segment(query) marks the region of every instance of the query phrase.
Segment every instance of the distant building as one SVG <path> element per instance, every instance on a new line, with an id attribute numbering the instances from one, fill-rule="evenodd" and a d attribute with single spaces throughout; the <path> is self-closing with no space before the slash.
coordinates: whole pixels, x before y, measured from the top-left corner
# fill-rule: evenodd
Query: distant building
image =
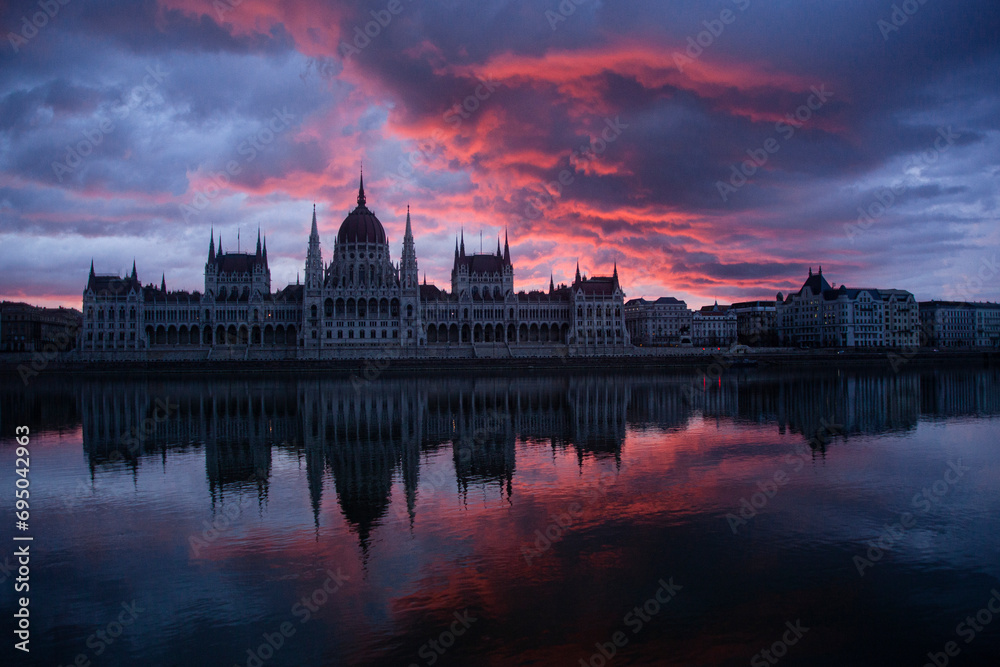
<path id="1" fill-rule="evenodd" d="M 941 301 L 929 301 L 919 303 L 919 314 L 921 325 L 927 336 L 927 344 L 939 347 L 972 347 L 995 348 L 1000 347 L 1000 304 Z"/>
<path id="2" fill-rule="evenodd" d="M 3 301 L 0 305 L 0 352 L 39 352 L 45 350 L 46 346 L 53 346 L 60 352 L 76 348 L 76 335 L 81 323 L 82 315 L 80 311 L 61 307 L 57 308 L 36 307 L 26 303 Z"/>
<path id="3" fill-rule="evenodd" d="M 692 314 L 685 302 L 672 297 L 661 297 L 652 302 L 643 298 L 631 299 L 625 305 L 625 323 L 633 345 L 652 346 L 691 345 L 692 331 Z"/>
<path id="4" fill-rule="evenodd" d="M 776 301 L 757 300 L 732 304 L 731 309 L 736 315 L 737 325 L 737 342 L 744 345 L 760 347 L 769 347 L 778 345 L 778 339 L 776 325 Z"/>
<path id="5" fill-rule="evenodd" d="M 891 289 L 833 287 L 824 279 L 821 268 L 815 276 L 810 268 L 808 277 L 799 291 L 783 297 L 781 293 L 777 294 L 776 323 L 779 340 L 784 345 L 815 347 L 914 347 L 919 341 L 919 310 L 913 295 L 907 291 Z"/>
<path id="6" fill-rule="evenodd" d="M 737 316 L 730 306 L 720 306 L 716 301 L 713 306 L 706 306 L 693 313 L 692 320 L 692 343 L 696 346 L 729 346 L 737 342 Z"/>
<path id="7" fill-rule="evenodd" d="M 456 239 L 451 292 L 418 281 L 417 255 L 408 210 L 400 263 L 393 263 L 385 229 L 368 205 L 361 179 L 356 206 L 343 221 L 333 242 L 332 261 L 324 262 L 315 208 L 308 240 L 303 282 L 272 292 L 266 244 L 259 231 L 255 252 L 225 252 L 212 231 L 204 273 L 204 292 L 167 291 L 165 276 L 159 285 L 141 285 L 134 262 L 130 276 L 97 275 L 92 264 L 83 299 L 84 310 L 80 344 L 86 358 L 127 358 L 133 352 L 162 351 L 165 358 L 212 359 L 224 354 L 229 359 L 315 359 L 371 353 L 371 349 L 434 350 L 431 354 L 448 354 L 452 346 L 461 355 L 513 356 L 515 345 L 526 355 L 559 345 L 573 354 L 621 354 L 631 348 L 624 317 L 624 296 L 616 266 L 611 276 L 582 276 L 578 267 L 573 284 L 556 287 L 550 278 L 549 291 L 514 292 L 514 269 L 507 241 L 493 253 L 466 253 L 464 238 Z"/>

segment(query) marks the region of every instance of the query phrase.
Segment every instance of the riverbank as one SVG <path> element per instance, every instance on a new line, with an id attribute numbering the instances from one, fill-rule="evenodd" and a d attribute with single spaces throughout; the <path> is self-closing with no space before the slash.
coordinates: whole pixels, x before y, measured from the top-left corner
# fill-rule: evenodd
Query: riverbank
<path id="1" fill-rule="evenodd" d="M 779 368 L 866 368 L 896 370 L 909 366 L 951 366 L 955 365 L 993 367 L 1000 363 L 1000 352 L 994 350 L 960 351 L 926 349 L 921 351 L 799 350 L 784 349 L 750 350 L 735 354 L 725 349 L 699 349 L 672 349 L 662 353 L 592 357 L 563 355 L 523 358 L 404 358 L 383 354 L 369 358 L 313 360 L 237 360 L 229 359 L 186 361 L 88 361 L 57 359 L 47 361 L 39 355 L 0 355 L 0 376 L 13 376 L 25 381 L 43 373 L 92 376 L 163 374 L 226 375 L 306 373 L 373 379 L 383 375 L 449 375 L 466 374 L 479 375 L 550 371 L 575 371 L 656 373 L 682 369 L 702 370 L 713 375 L 744 370 Z"/>

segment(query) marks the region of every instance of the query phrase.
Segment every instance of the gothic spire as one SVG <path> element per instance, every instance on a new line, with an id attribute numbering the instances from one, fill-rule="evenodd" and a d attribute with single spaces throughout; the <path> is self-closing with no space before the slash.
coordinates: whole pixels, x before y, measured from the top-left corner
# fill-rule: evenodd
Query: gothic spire
<path id="1" fill-rule="evenodd" d="M 92 260 L 90 270 L 90 277 L 92 278 L 95 276 L 94 263 L 92 258 Z"/>
<path id="2" fill-rule="evenodd" d="M 496 253 L 498 258 L 502 258 L 502 253 L 500 243 L 499 234 L 498 236 L 498 240 L 497 253 Z"/>
<path id="3" fill-rule="evenodd" d="M 216 256 L 214 238 L 214 225 L 211 230 L 210 241 L 210 246 L 208 255 L 208 259 L 209 263 L 214 262 Z"/>
<path id="4" fill-rule="evenodd" d="M 550 283 L 549 292 L 551 295 L 554 291 L 554 281 L 552 272 L 550 270 Z"/>
<path id="5" fill-rule="evenodd" d="M 217 257 L 221 257 L 223 253 L 222 238 L 220 232 L 220 237 L 218 245 Z"/>
<path id="6" fill-rule="evenodd" d="M 258 226 L 258 235 L 256 249 L 256 255 L 259 260 L 262 254 L 261 239 L 261 232 L 259 224 Z"/>
<path id="7" fill-rule="evenodd" d="M 364 190 L 363 179 L 363 166 L 361 172 L 358 197 L 357 202 L 359 207 L 362 207 L 366 205 L 366 199 Z"/>
<path id="8" fill-rule="evenodd" d="M 460 257 L 465 257 L 464 234 L 464 225 L 461 229 L 461 234 L 460 253 Z"/>
<path id="9" fill-rule="evenodd" d="M 262 257 L 265 264 L 267 263 L 267 259 L 266 238 L 266 234 L 263 239 L 263 242 Z"/>
<path id="10" fill-rule="evenodd" d="M 508 241 L 506 228 L 505 227 L 504 244 L 503 259 L 506 264 L 510 264 L 510 257 Z"/>
<path id="11" fill-rule="evenodd" d="M 132 269 L 131 278 L 133 281 L 137 281 L 137 272 L 135 258 L 133 261 L 133 265 Z"/>
<path id="12" fill-rule="evenodd" d="M 410 208 L 408 204 L 407 206 L 406 225 L 404 239 L 408 238 L 412 238 L 411 222 L 410 215 Z"/>
<path id="13" fill-rule="evenodd" d="M 579 265 L 579 262 L 577 261 L 576 267 L 575 282 L 579 282 L 581 281 L 581 277 Z"/>
<path id="14" fill-rule="evenodd" d="M 161 286 L 160 288 L 163 293 L 166 294 L 165 279 L 165 273 L 161 275 Z"/>
<path id="15" fill-rule="evenodd" d="M 316 205 L 314 202 L 314 206 L 312 220 L 312 224 L 310 236 L 310 241 L 314 238 L 318 239 L 318 232 L 316 212 Z"/>

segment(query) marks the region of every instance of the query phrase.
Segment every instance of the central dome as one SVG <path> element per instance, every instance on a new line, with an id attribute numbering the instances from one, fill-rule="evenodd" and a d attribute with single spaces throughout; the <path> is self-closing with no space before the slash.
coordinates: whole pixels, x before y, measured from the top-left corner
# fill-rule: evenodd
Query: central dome
<path id="1" fill-rule="evenodd" d="M 381 223 L 371 210 L 366 207 L 366 199 L 363 186 L 363 174 L 360 183 L 357 201 L 358 205 L 344 220 L 339 230 L 337 238 L 338 243 L 374 243 L 383 244 L 387 243 L 386 234 Z"/>

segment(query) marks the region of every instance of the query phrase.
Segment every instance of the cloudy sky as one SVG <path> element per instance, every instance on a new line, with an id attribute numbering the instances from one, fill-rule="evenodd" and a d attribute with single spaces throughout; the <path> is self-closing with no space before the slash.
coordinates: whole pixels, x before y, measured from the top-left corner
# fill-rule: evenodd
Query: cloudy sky
<path id="1" fill-rule="evenodd" d="M 384 223 L 398 261 L 407 203 L 411 208 L 420 267 L 430 282 L 448 286 L 455 236 L 464 228 L 467 249 L 495 250 L 498 234 L 509 231 L 518 290 L 572 279 L 577 259 L 585 273 L 610 273 L 616 261 L 628 296 L 674 295 L 693 305 L 773 296 L 800 286 L 810 265 L 837 285 L 903 288 L 925 298 L 997 299 L 1000 167 L 1000 7 L 995 0 L 784 0 L 646 1 L 556 0 L 382 0 L 354 3 L 307 0 L 0 0 L 0 297 L 77 307 L 92 258 L 99 273 L 125 272 L 136 259 L 141 280 L 200 290 L 211 228 L 229 250 L 255 243 L 258 225 L 266 234 L 274 288 L 293 282 L 302 269 L 314 201 L 327 260 L 340 222 L 353 205 L 362 161 L 369 205 Z"/>

